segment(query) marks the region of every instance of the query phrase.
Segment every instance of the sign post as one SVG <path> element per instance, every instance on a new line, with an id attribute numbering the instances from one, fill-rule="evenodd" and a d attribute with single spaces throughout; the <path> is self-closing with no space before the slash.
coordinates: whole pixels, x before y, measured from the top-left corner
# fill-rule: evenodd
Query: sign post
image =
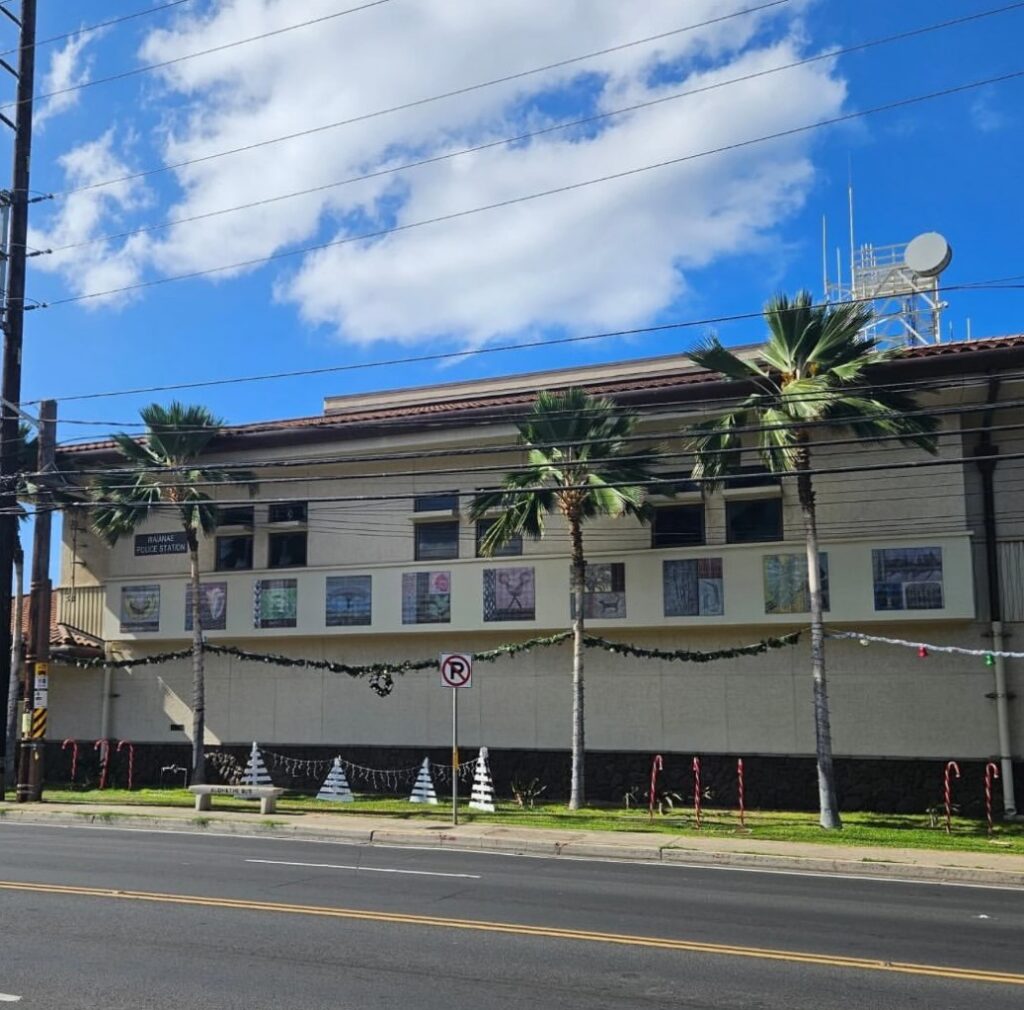
<path id="1" fill-rule="evenodd" d="M 442 685 L 452 690 L 452 826 L 458 826 L 458 787 L 459 767 L 458 740 L 458 695 L 460 689 L 470 688 L 472 684 L 472 654 L 440 654 L 440 669 Z"/>

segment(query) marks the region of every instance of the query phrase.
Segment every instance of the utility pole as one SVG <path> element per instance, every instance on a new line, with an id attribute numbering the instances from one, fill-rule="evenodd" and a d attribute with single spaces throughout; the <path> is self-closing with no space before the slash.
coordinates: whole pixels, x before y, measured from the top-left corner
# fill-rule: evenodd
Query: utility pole
<path id="1" fill-rule="evenodd" d="M 0 120 L 15 131 L 12 186 L 7 198 L 10 211 L 10 223 L 5 254 L 7 288 L 3 311 L 3 343 L 0 414 L 0 712 L 6 712 L 8 698 L 11 646 L 11 584 L 18 520 L 14 485 L 18 464 L 18 435 L 25 298 L 34 80 L 35 76 L 36 0 L 22 0 L 20 20 L 7 8 L 0 4 L 0 15 L 13 21 L 20 29 L 19 60 L 17 70 L 0 58 L 0 67 L 15 75 L 17 82 L 14 122 L 0 114 Z M 6 724 L 4 719 L 0 732 L 0 783 L 5 778 Z"/>
<path id="2" fill-rule="evenodd" d="M 52 400 L 44 400 L 40 406 L 38 449 L 39 491 L 37 495 L 34 528 L 31 586 L 29 607 L 30 619 L 29 651 L 27 659 L 26 704 L 20 753 L 20 765 L 16 795 L 18 802 L 39 802 L 42 797 L 45 761 L 45 738 L 47 729 L 52 585 L 49 576 L 52 522 L 52 494 L 46 489 L 47 477 L 55 468 L 57 404 Z"/>

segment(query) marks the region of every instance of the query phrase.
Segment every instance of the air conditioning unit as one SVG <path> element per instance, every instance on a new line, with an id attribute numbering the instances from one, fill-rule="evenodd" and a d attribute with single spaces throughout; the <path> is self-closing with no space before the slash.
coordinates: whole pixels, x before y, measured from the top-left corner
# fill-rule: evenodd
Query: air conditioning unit
<path id="1" fill-rule="evenodd" d="M 943 590 L 943 583 L 939 581 L 921 581 L 917 582 L 907 582 L 902 585 L 904 609 L 940 609 L 944 607 Z"/>

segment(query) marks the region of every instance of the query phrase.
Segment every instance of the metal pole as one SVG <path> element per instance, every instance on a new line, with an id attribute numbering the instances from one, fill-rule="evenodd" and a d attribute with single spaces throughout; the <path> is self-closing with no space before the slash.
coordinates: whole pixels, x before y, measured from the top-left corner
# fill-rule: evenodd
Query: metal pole
<path id="1" fill-rule="evenodd" d="M 457 739 L 458 713 L 458 699 L 459 689 L 452 686 L 452 813 L 452 820 L 453 826 L 458 826 L 458 792 L 459 758 Z"/>
<path id="2" fill-rule="evenodd" d="M 52 586 L 49 576 L 52 522 L 51 498 L 48 490 L 40 490 L 36 501 L 30 598 L 30 625 L 28 674 L 26 710 L 30 711 L 29 732 L 22 741 L 20 771 L 17 792 L 17 802 L 41 802 L 45 772 L 45 741 L 48 712 L 48 701 Z M 51 473 L 55 466 L 57 404 L 52 399 L 40 403 L 40 426 L 38 442 L 39 487 L 45 488 L 46 474 Z"/>
<path id="3" fill-rule="evenodd" d="M 7 710 L 11 645 L 11 583 L 18 521 L 13 481 L 18 465 L 18 409 L 20 402 L 28 221 L 36 33 L 36 0 L 21 0 L 20 49 L 17 79 L 11 218 L 6 300 L 3 322 L 4 335 L 0 392 L 3 402 L 0 406 L 0 713 Z M 6 723 L 5 719 L 0 730 L 0 763 L 6 759 Z M 19 20 L 6 8 L 0 8 L 10 20 Z M 0 764 L 0 781 L 6 769 Z"/>

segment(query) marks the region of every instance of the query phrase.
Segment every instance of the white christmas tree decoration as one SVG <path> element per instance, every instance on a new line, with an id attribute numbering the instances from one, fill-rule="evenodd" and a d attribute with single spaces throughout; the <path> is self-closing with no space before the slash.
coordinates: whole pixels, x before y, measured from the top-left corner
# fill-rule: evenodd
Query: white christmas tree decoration
<path id="1" fill-rule="evenodd" d="M 482 747 L 476 760 L 476 766 L 469 807 L 486 812 L 495 812 L 493 783 L 488 765 L 488 751 L 487 747 Z"/>
<path id="2" fill-rule="evenodd" d="M 343 803 L 353 803 L 354 798 L 341 763 L 340 757 L 335 757 L 332 767 L 316 798 L 318 800 Z"/>
<path id="3" fill-rule="evenodd" d="M 411 794 L 409 798 L 409 802 L 435 805 L 439 804 L 431 776 L 429 758 L 424 758 Z"/>
<path id="4" fill-rule="evenodd" d="M 272 780 L 256 742 L 253 742 L 249 760 L 243 774 L 240 784 L 243 788 L 236 793 L 237 798 L 248 799 L 259 799 L 259 796 L 245 791 L 244 786 L 272 786 Z"/>

